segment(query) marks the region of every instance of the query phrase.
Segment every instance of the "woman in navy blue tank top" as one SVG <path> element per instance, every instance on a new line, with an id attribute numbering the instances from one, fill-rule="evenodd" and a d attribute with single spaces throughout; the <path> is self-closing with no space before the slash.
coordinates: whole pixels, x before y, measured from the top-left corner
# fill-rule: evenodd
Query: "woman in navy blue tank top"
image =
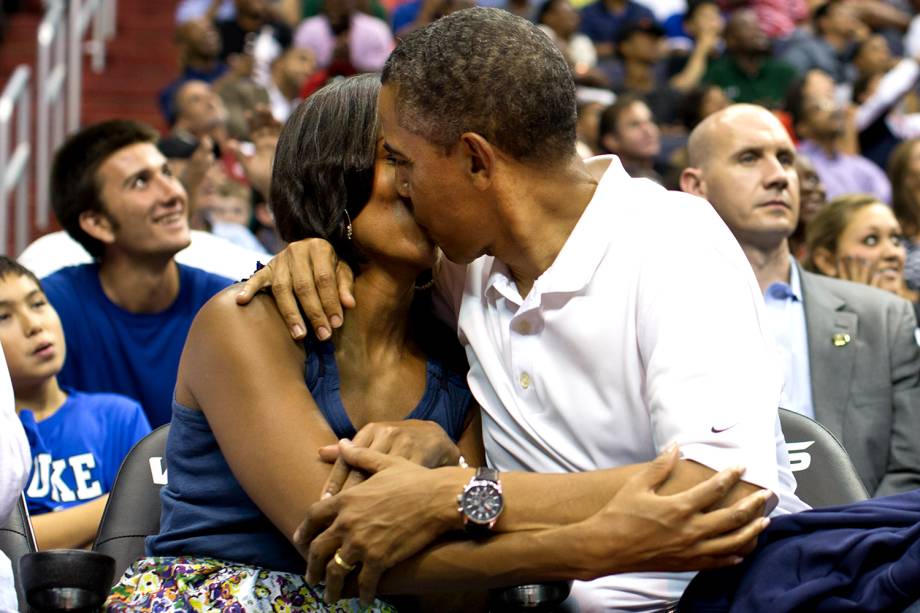
<path id="1" fill-rule="evenodd" d="M 131 566 L 109 598 L 108 610 L 325 610 L 320 593 L 303 583 L 306 563 L 289 541 L 310 504 L 320 498 L 332 466 L 320 460 L 318 448 L 352 437 L 367 423 L 406 420 L 404 430 L 431 441 L 426 465 L 456 465 L 461 454 L 478 465 L 483 457 L 478 417 L 464 379 L 465 360 L 454 333 L 431 319 L 428 293 L 420 279 L 429 278 L 438 252 L 397 193 L 395 168 L 385 152 L 377 120 L 378 75 L 366 75 L 339 81 L 315 93 L 294 112 L 280 135 L 272 175 L 271 200 L 278 230 L 287 242 L 316 236 L 330 241 L 355 274 L 356 307 L 345 314 L 343 325 L 327 340 L 293 341 L 272 297 L 260 296 L 243 309 L 236 305 L 234 287 L 219 294 L 203 307 L 192 325 L 180 364 L 166 454 L 169 483 L 162 490 L 161 534 L 147 540 L 147 558 Z M 357 601 L 339 601 L 328 610 L 350 610 Z M 398 440 L 391 451 L 412 455 Z M 392 604 L 377 600 L 374 607 L 386 611 Z M 441 595 L 438 608 L 443 611 L 447 601 Z"/>

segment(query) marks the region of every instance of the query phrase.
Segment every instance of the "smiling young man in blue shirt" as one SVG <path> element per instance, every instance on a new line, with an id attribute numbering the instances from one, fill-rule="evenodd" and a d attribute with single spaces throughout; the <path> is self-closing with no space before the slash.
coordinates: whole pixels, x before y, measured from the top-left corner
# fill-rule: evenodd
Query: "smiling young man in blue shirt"
<path id="1" fill-rule="evenodd" d="M 140 401 L 153 428 L 169 421 L 179 358 L 192 320 L 202 305 L 232 280 L 176 263 L 174 255 L 190 243 L 187 194 L 156 147 L 157 132 L 144 124 L 118 120 L 89 126 L 71 137 L 56 154 L 51 177 L 51 201 L 58 219 L 64 229 L 94 257 L 95 263 L 65 268 L 45 278 L 42 283 L 49 300 L 60 314 L 70 350 L 59 378 L 62 384 L 86 391 L 119 393 Z"/>

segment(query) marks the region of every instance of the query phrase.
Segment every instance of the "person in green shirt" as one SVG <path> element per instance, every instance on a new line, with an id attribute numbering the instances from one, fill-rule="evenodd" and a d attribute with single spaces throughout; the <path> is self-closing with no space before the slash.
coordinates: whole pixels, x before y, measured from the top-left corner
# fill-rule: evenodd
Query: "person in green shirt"
<path id="1" fill-rule="evenodd" d="M 359 10 L 389 23 L 390 19 L 387 10 L 379 0 L 360 0 L 357 4 Z M 324 4 L 324 0 L 301 0 L 301 19 L 303 19 L 314 16 L 322 12 Z"/>
<path id="2" fill-rule="evenodd" d="M 710 62 L 704 77 L 705 82 L 721 86 L 733 102 L 758 104 L 769 108 L 781 107 L 788 85 L 797 77 L 793 67 L 771 57 L 771 42 L 761 27 L 753 10 L 749 9 L 739 9 L 733 13 L 726 26 L 724 36 L 726 51 L 723 56 Z"/>

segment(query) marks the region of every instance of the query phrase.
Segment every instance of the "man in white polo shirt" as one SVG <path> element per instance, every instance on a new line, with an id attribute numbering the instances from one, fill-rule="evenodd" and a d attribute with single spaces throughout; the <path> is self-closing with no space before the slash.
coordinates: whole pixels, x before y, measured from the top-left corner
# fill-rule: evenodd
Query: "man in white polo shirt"
<path id="1" fill-rule="evenodd" d="M 483 412 L 483 438 L 490 467 L 500 470 L 505 512 L 479 524 L 478 531 L 499 535 L 476 547 L 461 544 L 435 547 L 410 561 L 409 573 L 386 574 L 380 589 L 399 592 L 464 586 L 470 589 L 500 584 L 522 568 L 565 566 L 571 552 L 538 546 L 553 539 L 555 526 L 573 526 L 571 548 L 586 561 L 575 577 L 594 578 L 607 572 L 665 569 L 652 536 L 648 564 L 636 562 L 629 526 L 644 514 L 641 507 L 610 514 L 601 532 L 576 529 L 621 492 L 627 479 L 670 443 L 679 445 L 683 458 L 672 476 L 671 492 L 691 488 L 719 470 L 740 464 L 748 470 L 727 502 L 763 488 L 777 494 L 780 512 L 805 508 L 795 497 L 776 412 L 782 381 L 761 324 L 762 297 L 739 244 L 706 201 L 629 177 L 614 156 L 583 165 L 575 151 L 575 97 L 571 76 L 559 51 L 532 24 L 501 11 L 474 9 L 457 12 L 406 38 L 388 60 L 378 105 L 386 146 L 395 163 L 397 188 L 412 204 L 415 216 L 451 259 L 438 273 L 438 287 L 470 360 L 469 384 Z M 424 469 L 343 445 L 343 455 L 360 468 L 379 471 L 370 481 L 315 504 L 294 541 L 309 548 L 309 579 L 323 579 L 334 594 L 358 561 L 362 591 L 375 588 L 380 573 L 425 548 L 441 534 L 478 522 L 474 514 L 457 510 L 456 499 L 466 481 L 488 482 L 492 476 L 454 468 Z M 674 606 L 690 577 L 685 574 L 651 572 L 610 576 L 574 585 L 573 598 L 582 610 L 663 610 Z M 618 541 L 604 560 L 594 559 L 592 545 L 614 536 Z M 529 550 L 508 548 L 516 534 L 536 544 Z M 327 338 L 329 329 L 310 317 L 319 338 Z M 462 90 L 455 96 L 444 96 L 448 83 Z M 616 555 L 632 561 L 618 568 Z M 527 560 L 509 554 L 527 551 Z"/>

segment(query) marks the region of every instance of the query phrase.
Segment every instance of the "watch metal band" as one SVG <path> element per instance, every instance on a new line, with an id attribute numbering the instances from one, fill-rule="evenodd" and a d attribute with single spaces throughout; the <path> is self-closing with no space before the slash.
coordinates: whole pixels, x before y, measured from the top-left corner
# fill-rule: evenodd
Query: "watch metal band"
<path id="1" fill-rule="evenodd" d="M 490 468 L 486 466 L 479 466 L 477 470 L 475 478 L 479 480 L 484 480 L 493 482 L 498 483 L 499 473 L 497 470 Z"/>

